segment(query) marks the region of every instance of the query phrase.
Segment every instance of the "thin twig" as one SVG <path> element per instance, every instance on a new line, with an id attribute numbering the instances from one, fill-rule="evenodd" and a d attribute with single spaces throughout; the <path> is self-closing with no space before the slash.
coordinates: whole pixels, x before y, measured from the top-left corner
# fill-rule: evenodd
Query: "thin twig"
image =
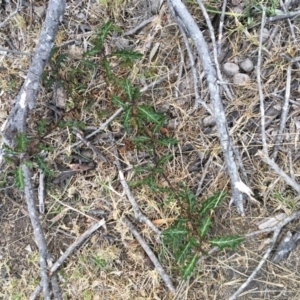
<path id="1" fill-rule="evenodd" d="M 297 11 L 293 12 L 289 12 L 285 14 L 281 14 L 276 16 L 271 16 L 273 17 L 266 18 L 266 23 L 274 22 L 287 19 L 296 17 L 300 15 L 300 11 Z"/>
<path id="2" fill-rule="evenodd" d="M 262 158 L 262 160 L 268 164 L 283 180 L 300 194 L 300 185 L 294 180 L 285 173 L 271 158 L 265 155 L 261 152 L 258 152 L 258 153 Z"/>
<path id="3" fill-rule="evenodd" d="M 202 189 L 202 185 L 205 178 L 207 174 L 208 168 L 210 167 L 212 159 L 212 157 L 214 156 L 210 155 L 208 161 L 206 163 L 205 167 L 202 171 L 202 175 L 200 181 L 199 181 L 196 193 L 197 198 L 201 193 Z"/>
<path id="4" fill-rule="evenodd" d="M 162 266 L 151 249 L 150 248 L 146 243 L 130 221 L 125 217 L 123 217 L 123 221 L 137 240 L 141 246 L 147 254 L 150 259 L 151 260 L 160 276 L 172 294 L 175 294 L 175 289 L 168 275 L 164 270 Z"/>
<path id="5" fill-rule="evenodd" d="M 22 6 L 22 0 L 18 0 L 16 9 L 1 23 L 0 24 L 0 28 L 2 27 L 13 17 L 21 10 Z"/>
<path id="6" fill-rule="evenodd" d="M 293 168 L 293 161 L 292 156 L 290 148 L 288 151 L 289 165 L 290 176 L 295 182 L 295 176 Z"/>
<path id="7" fill-rule="evenodd" d="M 294 43 L 296 46 L 296 38 L 293 26 L 290 19 L 288 17 L 287 22 L 288 23 L 290 30 L 291 34 L 293 38 Z M 284 4 L 282 0 L 280 0 L 280 5 L 285 13 L 287 13 L 287 9 L 285 4 Z"/>
<path id="8" fill-rule="evenodd" d="M 49 255 L 45 238 L 41 224 L 35 207 L 32 184 L 31 183 L 31 174 L 29 169 L 24 163 L 21 167 L 23 173 L 24 179 L 24 188 L 26 200 L 28 208 L 29 216 L 32 224 L 35 240 L 37 244 L 39 251 L 40 270 L 41 276 L 41 285 L 43 289 L 43 295 L 44 299 L 50 300 L 49 279 L 48 277 L 47 262 Z"/>
<path id="9" fill-rule="evenodd" d="M 135 217 L 138 221 L 143 222 L 149 226 L 153 231 L 159 235 L 161 234 L 160 230 L 141 212 L 139 207 L 133 195 L 132 194 L 130 189 L 125 179 L 121 164 L 119 160 L 119 156 L 117 150 L 113 144 L 115 159 L 115 163 L 117 167 L 119 175 L 119 179 L 121 184 L 128 199 L 133 209 Z M 111 139 L 113 143 L 114 141 L 112 136 L 111 134 Z"/>
<path id="10" fill-rule="evenodd" d="M 245 289 L 258 273 L 267 260 L 270 255 L 271 252 L 274 247 L 277 240 L 279 234 L 281 230 L 284 226 L 300 216 L 300 211 L 297 211 L 287 217 L 276 225 L 273 229 L 274 232 L 271 241 L 270 245 L 259 263 L 255 269 L 252 273 L 248 278 L 240 287 L 229 299 L 230 300 L 235 300 L 241 292 Z"/>
<path id="11" fill-rule="evenodd" d="M 233 97 L 225 81 L 222 76 L 220 69 L 218 58 L 217 46 L 215 36 L 214 29 L 211 22 L 210 18 L 202 1 L 203 0 L 197 0 L 198 4 L 199 5 L 204 17 L 206 21 L 207 26 L 208 26 L 212 43 L 213 53 L 214 62 L 219 82 L 217 83 L 221 83 L 224 90 L 227 96 L 230 100 L 233 100 Z"/>
<path id="12" fill-rule="evenodd" d="M 50 276 L 52 276 L 54 272 L 56 272 L 58 269 L 73 252 L 78 247 L 88 238 L 98 229 L 105 224 L 105 220 L 104 219 L 94 224 L 75 241 L 68 248 L 53 265 L 50 270 Z M 30 300 L 34 300 L 41 290 L 41 282 L 30 296 Z"/>
<path id="13" fill-rule="evenodd" d="M 265 8 L 263 7 L 262 17 L 261 26 L 261 32 L 259 40 L 258 60 L 257 65 L 257 82 L 259 94 L 260 102 L 261 123 L 262 140 L 263 150 L 265 156 L 268 156 L 268 152 L 266 139 L 265 128 L 265 113 L 264 102 L 264 98 L 261 81 L 261 73 L 262 53 L 262 45 L 263 35 L 262 33 L 264 28 L 265 20 Z"/>
<path id="14" fill-rule="evenodd" d="M 100 125 L 98 129 L 94 131 L 90 134 L 85 137 L 85 139 L 88 139 L 94 136 L 98 133 L 104 130 L 110 123 L 111 122 L 122 112 L 123 112 L 123 108 L 121 107 L 110 117 L 103 123 Z M 79 141 L 77 142 L 72 144 L 66 148 L 58 152 L 57 155 L 58 155 L 62 154 L 71 149 L 81 144 L 82 142 L 83 141 Z"/>
<path id="15" fill-rule="evenodd" d="M 272 158 L 276 161 L 280 143 L 281 143 L 283 135 L 283 132 L 285 128 L 289 110 L 289 101 L 291 86 L 291 72 L 292 68 L 291 64 L 289 64 L 287 70 L 287 74 L 286 85 L 284 103 L 282 109 L 281 117 L 280 122 L 279 128 L 274 144 L 274 150 Z"/>
<path id="16" fill-rule="evenodd" d="M 19 55 L 32 56 L 32 53 L 19 51 L 17 50 L 12 50 L 0 47 L 0 52 L 12 53 L 13 54 Z"/>
<path id="17" fill-rule="evenodd" d="M 74 127 L 73 130 L 78 138 L 89 148 L 92 150 L 97 159 L 102 161 L 107 162 L 106 158 L 104 157 L 92 143 L 85 139 L 83 135 L 78 129 Z"/>
<path id="18" fill-rule="evenodd" d="M 141 93 L 143 93 L 150 89 L 159 84 L 170 77 L 172 75 L 176 75 L 177 71 L 177 68 L 176 67 L 174 68 L 167 74 L 162 76 L 153 82 L 147 85 L 140 90 Z"/>
<path id="19" fill-rule="evenodd" d="M 217 45 L 217 53 L 218 57 L 220 56 L 222 48 L 222 43 L 223 29 L 225 17 L 226 8 L 227 4 L 227 0 L 223 0 L 222 11 L 220 19 L 219 29 L 219 33 Z"/>
<path id="20" fill-rule="evenodd" d="M 127 31 L 123 34 L 124 37 L 127 36 L 135 34 L 136 32 L 140 30 L 147 25 L 153 21 L 156 17 L 157 16 L 153 16 L 149 18 L 150 19 L 145 20 L 135 27 L 134 28 Z"/>
<path id="21" fill-rule="evenodd" d="M 38 196 L 39 202 L 39 212 L 42 214 L 44 214 L 45 210 L 44 200 L 45 194 L 45 175 L 43 171 L 42 170 L 38 170 L 40 171 L 39 178 Z"/>
<path id="22" fill-rule="evenodd" d="M 198 109 L 200 103 L 209 113 L 209 114 L 213 116 L 213 114 L 211 110 L 208 105 L 204 102 L 200 96 L 199 92 L 198 81 L 198 76 L 196 67 L 195 63 L 195 59 L 192 52 L 189 42 L 184 29 L 184 26 L 180 20 L 178 20 L 178 25 L 186 47 L 190 62 L 191 66 L 192 76 L 193 74 L 194 89 L 195 97 L 194 110 Z"/>

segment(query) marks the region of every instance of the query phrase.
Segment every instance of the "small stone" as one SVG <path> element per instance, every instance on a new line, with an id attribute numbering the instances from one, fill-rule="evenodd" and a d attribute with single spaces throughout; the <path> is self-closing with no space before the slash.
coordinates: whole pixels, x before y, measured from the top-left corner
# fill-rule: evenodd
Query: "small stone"
<path id="1" fill-rule="evenodd" d="M 224 64 L 223 68 L 225 75 L 230 76 L 230 77 L 233 76 L 239 72 L 239 66 L 237 64 L 228 62 Z"/>
<path id="2" fill-rule="evenodd" d="M 243 71 L 247 73 L 252 71 L 254 67 L 253 62 L 248 58 L 245 59 L 245 60 L 240 63 L 240 67 Z"/>
<path id="3" fill-rule="evenodd" d="M 41 18 L 45 15 L 46 7 L 44 6 L 34 6 L 33 9 L 36 14 L 39 18 Z"/>
<path id="4" fill-rule="evenodd" d="M 83 54 L 83 49 L 74 45 L 72 45 L 68 50 L 68 54 L 71 59 L 78 60 L 82 58 Z"/>
<path id="5" fill-rule="evenodd" d="M 202 122 L 203 122 L 203 124 L 205 127 L 212 126 L 216 124 L 216 121 L 214 117 L 212 116 L 208 116 L 204 118 Z"/>
<path id="6" fill-rule="evenodd" d="M 262 32 L 262 42 L 265 43 L 268 39 L 270 35 L 270 33 L 268 29 L 264 28 Z"/>
<path id="7" fill-rule="evenodd" d="M 234 75 L 233 80 L 234 84 L 241 85 L 245 84 L 250 83 L 250 77 L 246 74 L 238 73 Z"/>

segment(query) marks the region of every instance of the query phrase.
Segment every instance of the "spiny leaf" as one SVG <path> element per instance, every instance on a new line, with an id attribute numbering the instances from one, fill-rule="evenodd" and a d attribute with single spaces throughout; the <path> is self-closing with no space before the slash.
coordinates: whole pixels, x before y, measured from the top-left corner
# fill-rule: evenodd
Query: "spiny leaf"
<path id="1" fill-rule="evenodd" d="M 125 59 L 129 59 L 133 61 L 133 60 L 138 59 L 143 57 L 144 56 L 140 53 L 136 51 L 128 50 L 117 50 L 111 54 L 111 56 L 115 56 L 119 58 Z"/>
<path id="2" fill-rule="evenodd" d="M 98 54 L 98 53 L 101 49 L 103 45 L 103 43 L 109 33 L 115 31 L 120 31 L 119 27 L 118 27 L 111 22 L 109 21 L 106 23 L 98 29 L 96 37 L 92 40 L 93 47 L 91 49 L 84 53 L 84 56 L 92 56 Z"/>
<path id="3" fill-rule="evenodd" d="M 133 138 L 133 141 L 134 143 L 140 145 L 138 144 L 142 144 L 147 142 L 151 139 L 149 137 L 145 136 L 137 136 Z"/>
<path id="4" fill-rule="evenodd" d="M 190 253 L 193 247 L 195 247 L 197 244 L 197 242 L 195 238 L 190 236 L 186 243 L 185 242 L 182 248 L 181 248 L 178 256 L 177 257 L 177 263 L 181 264 L 185 261 L 187 257 Z"/>
<path id="5" fill-rule="evenodd" d="M 207 199 L 203 202 L 199 211 L 199 215 L 203 217 L 204 216 L 206 216 L 209 211 L 216 208 L 224 199 L 226 194 L 222 192 L 217 192 L 219 193 L 216 193 L 212 196 Z"/>
<path id="6" fill-rule="evenodd" d="M 115 82 L 118 81 L 114 74 L 113 73 L 110 65 L 106 58 L 103 58 L 102 61 L 102 66 L 103 66 L 105 70 L 105 74 L 106 74 L 108 80 L 111 81 Z"/>
<path id="7" fill-rule="evenodd" d="M 164 146 L 175 145 L 178 143 L 178 140 L 174 138 L 168 137 L 170 138 L 166 137 L 165 138 L 161 138 L 157 140 L 157 143 Z"/>
<path id="8" fill-rule="evenodd" d="M 121 59 L 121 63 L 125 65 L 130 66 L 133 64 L 134 60 L 136 60 L 142 58 L 143 56 L 142 54 L 136 51 L 121 50 L 117 50 L 111 54 L 111 56 L 115 56 Z"/>
<path id="9" fill-rule="evenodd" d="M 192 212 L 194 208 L 196 201 L 196 197 L 193 192 L 189 189 L 188 188 L 184 188 L 184 191 L 180 193 L 180 198 L 188 204 L 189 211 Z"/>
<path id="10" fill-rule="evenodd" d="M 209 239 L 209 242 L 211 245 L 219 247 L 221 250 L 225 248 L 230 248 L 235 249 L 236 246 L 240 244 L 244 241 L 244 236 L 234 235 L 230 235 L 232 236 L 215 237 L 211 239 Z"/>
<path id="11" fill-rule="evenodd" d="M 199 235 L 202 237 L 204 237 L 206 235 L 210 225 L 212 224 L 211 219 L 208 215 L 206 218 L 205 216 L 205 218 L 201 220 L 200 225 L 198 228 Z"/>
<path id="12" fill-rule="evenodd" d="M 17 133 L 15 140 L 15 151 L 20 152 L 25 152 L 27 148 L 28 139 L 24 133 Z"/>
<path id="13" fill-rule="evenodd" d="M 121 82 L 121 86 L 123 89 L 125 93 L 128 100 L 132 101 L 133 97 L 134 88 L 133 87 L 130 81 L 128 80 L 122 80 Z"/>
<path id="14" fill-rule="evenodd" d="M 183 279 L 185 280 L 193 271 L 196 265 L 198 259 L 198 255 L 195 253 L 188 261 L 184 267 L 182 268 L 181 273 Z"/>
<path id="15" fill-rule="evenodd" d="M 131 112 L 132 108 L 131 107 L 127 107 L 124 112 L 123 115 L 123 124 L 126 131 L 127 132 L 129 132 L 129 128 L 130 122 Z"/>
<path id="16" fill-rule="evenodd" d="M 112 101 L 115 105 L 120 106 L 124 109 L 128 106 L 119 98 L 119 97 L 115 95 L 111 95 L 112 99 Z"/>
<path id="17" fill-rule="evenodd" d="M 135 100 L 137 100 L 140 96 L 141 93 L 139 88 L 134 88 L 132 95 L 132 99 Z"/>
<path id="18" fill-rule="evenodd" d="M 43 172 L 46 175 L 50 177 L 54 176 L 53 175 L 53 172 L 48 166 L 44 159 L 44 158 L 39 155 L 36 155 L 35 158 L 35 160 L 39 167 Z"/>
<path id="19" fill-rule="evenodd" d="M 157 124 L 162 124 L 164 121 L 164 116 L 160 113 L 154 111 L 153 108 L 145 105 L 140 105 L 138 106 L 137 107 L 138 112 L 140 116 L 140 117 L 144 118 L 145 121 Z"/>
<path id="20" fill-rule="evenodd" d="M 173 158 L 173 154 L 169 153 L 166 154 L 160 157 L 157 163 L 158 167 L 159 166 L 163 165 L 167 162 L 172 158 Z"/>
<path id="21" fill-rule="evenodd" d="M 23 172 L 21 168 L 21 166 L 19 166 L 15 171 L 14 178 L 15 176 L 15 182 L 16 186 L 20 189 L 23 189 L 25 185 L 25 181 Z"/>

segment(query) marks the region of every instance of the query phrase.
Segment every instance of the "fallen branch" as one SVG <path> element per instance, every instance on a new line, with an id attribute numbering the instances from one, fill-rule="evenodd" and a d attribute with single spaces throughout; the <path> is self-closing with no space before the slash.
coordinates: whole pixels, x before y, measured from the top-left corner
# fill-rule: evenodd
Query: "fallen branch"
<path id="1" fill-rule="evenodd" d="M 146 243 L 130 221 L 125 217 L 123 217 L 123 221 L 137 240 L 148 256 L 154 265 L 157 271 L 164 282 L 172 294 L 175 294 L 175 289 L 168 275 L 164 270 L 162 266 L 151 249 L 150 248 Z"/>
<path id="2" fill-rule="evenodd" d="M 27 204 L 29 215 L 31 222 L 34 234 L 35 240 L 37 244 L 39 251 L 39 256 L 41 279 L 41 285 L 43 289 L 43 295 L 44 299 L 50 300 L 49 282 L 47 264 L 47 260 L 50 258 L 45 238 L 43 231 L 35 205 L 34 201 L 33 190 L 31 182 L 31 174 L 29 168 L 24 164 L 21 166 L 24 178 L 24 186 L 25 196 Z"/>
<path id="3" fill-rule="evenodd" d="M 52 278 L 53 273 L 57 271 L 58 269 L 73 252 L 79 246 L 88 238 L 98 229 L 105 224 L 105 220 L 104 219 L 94 224 L 75 241 L 68 248 L 61 256 L 53 265 L 50 270 L 50 275 Z M 41 282 L 30 296 L 30 300 L 34 300 L 41 290 Z"/>
<path id="4" fill-rule="evenodd" d="M 26 133 L 26 120 L 29 110 L 32 110 L 35 106 L 39 85 L 40 78 L 51 53 L 60 20 L 64 12 L 65 6 L 65 0 L 50 0 L 45 20 L 39 38 L 38 44 L 33 56 L 26 78 L 15 100 L 14 104 L 6 121 L 2 127 L 2 144 L 12 148 L 14 147 L 15 138 L 17 133 Z M 4 165 L 4 150 L 1 146 L 0 153 L 0 166 Z"/>
<path id="5" fill-rule="evenodd" d="M 204 71 L 206 75 L 209 91 L 219 135 L 219 137 L 226 164 L 227 170 L 230 176 L 232 192 L 232 198 L 231 202 L 235 203 L 238 211 L 244 217 L 243 199 L 243 195 L 235 186 L 240 180 L 237 167 L 234 158 L 229 133 L 224 109 L 222 101 L 221 101 L 217 75 L 211 59 L 207 44 L 198 26 L 190 14 L 182 1 L 178 0 L 169 0 L 168 2 L 171 10 L 176 19 L 183 23 L 186 31 L 193 41 L 195 45 L 203 66 Z"/>

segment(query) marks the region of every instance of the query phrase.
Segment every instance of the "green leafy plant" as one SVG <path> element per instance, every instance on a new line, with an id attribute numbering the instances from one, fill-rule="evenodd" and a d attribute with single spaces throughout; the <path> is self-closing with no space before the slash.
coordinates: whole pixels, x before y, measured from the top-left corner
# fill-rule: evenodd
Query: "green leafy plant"
<path id="1" fill-rule="evenodd" d="M 190 275 L 195 268 L 199 255 L 199 249 L 205 254 L 201 246 L 205 243 L 221 248 L 219 249 L 229 248 L 233 249 L 244 240 L 243 236 L 235 235 L 228 235 L 217 237 L 210 237 L 208 233 L 210 227 L 213 223 L 211 215 L 214 209 L 221 204 L 225 197 L 225 193 L 216 193 L 201 203 L 199 208 L 197 204 L 195 195 L 187 188 L 183 187 L 181 192 L 178 194 L 183 211 L 186 211 L 186 218 L 180 217 L 167 229 L 162 232 L 162 240 L 164 244 L 172 253 L 179 267 L 182 278 L 185 279 Z"/>

